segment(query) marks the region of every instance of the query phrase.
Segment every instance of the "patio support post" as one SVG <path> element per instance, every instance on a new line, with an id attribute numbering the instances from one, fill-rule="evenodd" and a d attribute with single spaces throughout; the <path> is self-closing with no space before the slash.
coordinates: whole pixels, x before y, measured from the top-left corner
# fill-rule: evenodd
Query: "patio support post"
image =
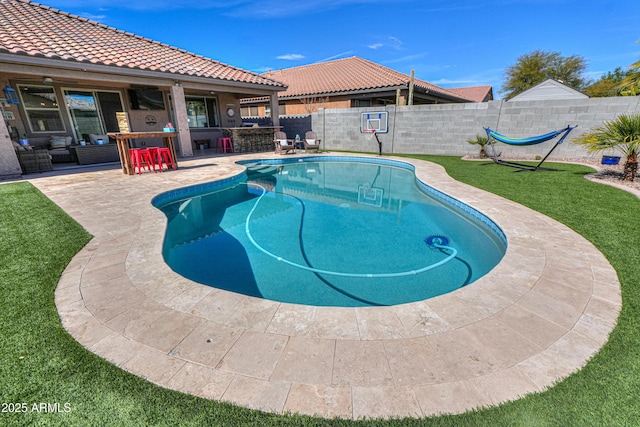
<path id="1" fill-rule="evenodd" d="M 22 172 L 18 159 L 6 126 L 4 126 L 4 118 L 0 118 L 0 142 L 0 179 L 7 178 L 12 178 L 20 176 Z"/>
<path id="2" fill-rule="evenodd" d="M 176 123 L 172 123 L 178 133 L 178 138 L 179 142 L 178 147 L 179 152 L 182 157 L 189 157 L 193 156 L 193 150 L 187 114 L 186 104 L 183 87 L 179 84 L 171 85 L 171 97 L 175 119 Z"/>
<path id="3" fill-rule="evenodd" d="M 273 124 L 271 124 L 275 127 L 280 126 L 279 123 L 279 100 L 277 92 L 274 92 L 270 97 L 270 101 L 271 115 Z"/>

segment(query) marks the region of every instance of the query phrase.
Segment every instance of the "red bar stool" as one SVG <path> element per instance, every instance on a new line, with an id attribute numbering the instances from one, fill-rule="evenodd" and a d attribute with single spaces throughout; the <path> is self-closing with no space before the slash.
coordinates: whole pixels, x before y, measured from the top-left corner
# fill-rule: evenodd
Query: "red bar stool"
<path id="1" fill-rule="evenodd" d="M 156 148 L 157 152 L 157 162 L 161 172 L 163 169 L 163 163 L 167 165 L 167 170 L 171 166 L 172 169 L 176 170 L 176 166 L 170 149 L 165 147 L 160 148 Z"/>
<path id="2" fill-rule="evenodd" d="M 131 164 L 135 174 L 135 169 L 138 168 L 138 174 L 141 174 L 142 168 L 145 167 L 149 170 L 151 170 L 151 165 L 153 164 L 153 160 L 150 153 L 148 149 L 138 149 L 134 148 L 129 150 Z M 154 167 L 154 173 L 155 171 L 155 165 Z"/>
<path id="3" fill-rule="evenodd" d="M 147 149 L 150 155 L 151 160 L 153 167 L 155 173 L 156 169 L 156 165 L 159 166 L 160 171 L 162 172 L 162 165 L 161 160 L 159 157 L 158 147 L 149 147 Z"/>
<path id="4" fill-rule="evenodd" d="M 229 152 L 234 152 L 231 138 L 227 137 L 219 137 L 218 140 L 219 150 L 223 152 L 223 149 L 226 154 L 228 148 Z"/>

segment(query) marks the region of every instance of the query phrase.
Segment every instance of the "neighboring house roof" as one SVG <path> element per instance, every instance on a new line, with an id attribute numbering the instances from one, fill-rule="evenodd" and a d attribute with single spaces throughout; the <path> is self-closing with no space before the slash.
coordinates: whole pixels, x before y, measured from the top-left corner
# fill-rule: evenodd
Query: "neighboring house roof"
<path id="1" fill-rule="evenodd" d="M 90 64 L 112 66 L 120 69 L 141 70 L 243 83 L 267 85 L 278 88 L 285 87 L 281 83 L 264 76 L 227 65 L 217 61 L 171 46 L 126 32 L 40 4 L 23 0 L 0 0 L 0 54 L 4 53 L 56 60 L 60 60 L 63 67 L 65 61 L 74 61 Z"/>
<path id="2" fill-rule="evenodd" d="M 371 92 L 377 90 L 394 90 L 398 88 L 407 88 L 410 80 L 409 76 L 359 57 L 351 57 L 342 59 L 318 63 L 264 73 L 263 76 L 283 82 L 288 86 L 286 91 L 279 92 L 279 98 L 283 99 L 365 92 Z M 413 83 L 416 91 L 433 93 L 437 96 L 459 101 L 468 101 L 470 100 L 456 93 L 416 78 Z"/>
<path id="3" fill-rule="evenodd" d="M 493 100 L 493 95 L 492 86 L 474 86 L 470 87 L 454 88 L 449 88 L 449 90 L 465 98 L 479 103 L 488 101 Z"/>
<path id="4" fill-rule="evenodd" d="M 589 96 L 566 85 L 558 81 L 551 79 L 547 79 L 541 83 L 507 100 L 510 101 L 526 101 L 537 100 L 560 99 L 580 99 L 589 98 Z"/>

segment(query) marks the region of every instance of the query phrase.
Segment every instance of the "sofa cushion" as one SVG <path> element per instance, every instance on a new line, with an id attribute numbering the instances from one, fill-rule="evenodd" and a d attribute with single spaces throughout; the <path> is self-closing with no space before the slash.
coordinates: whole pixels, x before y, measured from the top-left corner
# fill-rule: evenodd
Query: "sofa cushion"
<path id="1" fill-rule="evenodd" d="M 50 149 L 54 150 L 55 149 L 66 149 L 67 146 L 65 138 L 52 138 L 50 141 Z"/>
<path id="2" fill-rule="evenodd" d="M 49 149 L 67 148 L 71 145 L 73 144 L 73 137 L 71 136 L 52 136 L 49 141 L 50 146 Z"/>
<path id="3" fill-rule="evenodd" d="M 14 149 L 19 150 L 25 151 L 23 150 L 28 150 L 28 147 L 20 144 L 17 142 L 16 141 L 12 141 L 12 143 L 14 147 Z"/>

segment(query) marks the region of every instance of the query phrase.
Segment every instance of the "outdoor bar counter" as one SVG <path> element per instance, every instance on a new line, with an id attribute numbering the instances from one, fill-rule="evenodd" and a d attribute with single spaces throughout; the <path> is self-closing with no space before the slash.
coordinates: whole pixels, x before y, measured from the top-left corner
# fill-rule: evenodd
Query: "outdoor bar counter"
<path id="1" fill-rule="evenodd" d="M 280 130 L 281 127 L 266 126 L 264 127 L 246 127 L 224 128 L 223 131 L 225 137 L 232 137 L 234 152 L 257 152 L 274 151 L 274 144 L 273 140 L 274 136 L 274 132 Z"/>
<path id="2" fill-rule="evenodd" d="M 108 133 L 107 135 L 111 138 L 115 139 L 117 146 L 123 172 L 125 174 L 133 175 L 134 172 L 129 154 L 129 149 L 132 148 L 131 140 L 135 139 L 152 138 L 162 138 L 163 142 L 163 146 L 170 149 L 173 159 L 172 159 L 177 168 L 177 157 L 175 147 L 174 138 L 179 134 L 176 132 L 170 132 L 157 131 L 153 132 L 126 132 Z"/>

